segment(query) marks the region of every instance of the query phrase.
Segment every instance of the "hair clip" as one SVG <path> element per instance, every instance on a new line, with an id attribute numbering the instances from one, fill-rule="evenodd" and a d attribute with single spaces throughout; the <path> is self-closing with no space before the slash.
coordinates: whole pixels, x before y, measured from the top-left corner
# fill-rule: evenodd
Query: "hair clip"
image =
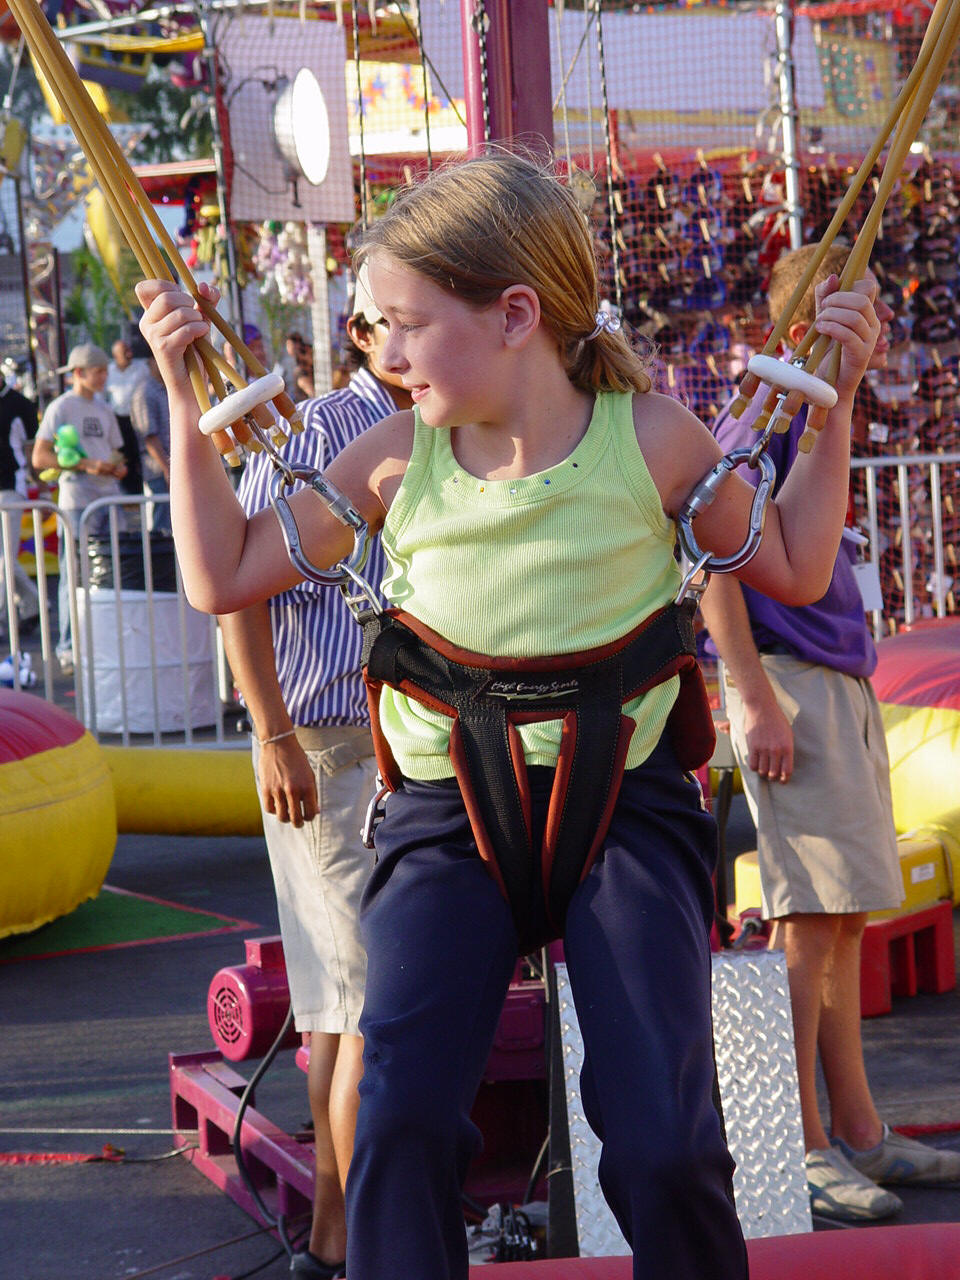
<path id="1" fill-rule="evenodd" d="M 586 341 L 594 340 L 603 331 L 614 334 L 620 331 L 622 324 L 620 316 L 611 310 L 600 309 L 595 314 L 595 329 L 587 336 Z"/>

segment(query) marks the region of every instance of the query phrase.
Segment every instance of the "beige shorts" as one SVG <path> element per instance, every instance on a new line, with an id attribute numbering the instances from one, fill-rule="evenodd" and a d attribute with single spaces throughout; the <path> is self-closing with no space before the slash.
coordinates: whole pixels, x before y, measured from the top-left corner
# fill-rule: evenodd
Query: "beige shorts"
<path id="1" fill-rule="evenodd" d="M 373 866 L 373 852 L 362 847 L 360 831 L 368 804 L 376 789 L 376 768 L 370 731 L 356 725 L 298 729 L 297 736 L 306 751 L 318 784 L 319 816 L 298 829 L 263 812 L 264 831 L 276 890 L 280 928 L 296 1030 L 356 1034 L 363 1001 L 367 959 L 359 935 L 358 914 L 361 895 Z M 259 747 L 253 742 L 253 763 L 256 771 Z"/>
<path id="2" fill-rule="evenodd" d="M 879 706 L 869 680 L 856 678 L 787 655 L 761 655 L 762 666 L 792 727 L 794 739 L 794 772 L 786 784 L 770 781 L 750 770 L 743 726 L 743 708 L 738 691 L 729 679 L 724 680 L 733 751 L 740 767 L 746 798 L 758 832 L 758 857 L 764 918 L 776 918 L 795 913 L 861 913 L 898 906 L 904 898 L 892 813 L 887 750 Z"/>

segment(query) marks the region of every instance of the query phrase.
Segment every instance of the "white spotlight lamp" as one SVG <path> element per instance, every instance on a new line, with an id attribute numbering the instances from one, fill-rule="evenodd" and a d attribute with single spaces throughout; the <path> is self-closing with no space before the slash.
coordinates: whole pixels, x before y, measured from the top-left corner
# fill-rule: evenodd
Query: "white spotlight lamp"
<path id="1" fill-rule="evenodd" d="M 319 186 L 326 177 L 330 160 L 330 133 L 328 113 L 321 87 L 314 73 L 307 68 L 300 68 L 292 79 L 283 84 L 274 106 L 273 119 L 273 131 L 276 144 L 286 164 L 294 189 L 294 204 L 298 204 L 297 183 L 301 177 L 314 186 Z"/>

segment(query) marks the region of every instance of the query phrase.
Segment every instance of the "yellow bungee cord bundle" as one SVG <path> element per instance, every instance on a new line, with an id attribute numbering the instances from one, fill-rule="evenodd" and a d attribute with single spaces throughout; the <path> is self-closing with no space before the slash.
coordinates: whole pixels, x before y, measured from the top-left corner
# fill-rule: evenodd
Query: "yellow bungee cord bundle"
<path id="1" fill-rule="evenodd" d="M 886 203 L 899 177 L 960 36 L 960 0 L 937 0 L 914 66 L 849 187 L 761 352 L 752 357 L 731 411 L 738 418 L 764 383 L 770 388 L 754 429 L 784 431 L 805 402 L 812 407 L 798 447 L 809 453 L 829 409 L 836 403 L 835 381 L 839 370 L 840 349 L 837 342 L 810 329 L 787 360 L 780 360 L 776 354 L 798 308 L 836 236 L 869 177 L 891 133 L 896 129 L 876 188 L 874 200 L 840 276 L 839 287 L 846 290 L 865 273 L 879 230 Z"/>

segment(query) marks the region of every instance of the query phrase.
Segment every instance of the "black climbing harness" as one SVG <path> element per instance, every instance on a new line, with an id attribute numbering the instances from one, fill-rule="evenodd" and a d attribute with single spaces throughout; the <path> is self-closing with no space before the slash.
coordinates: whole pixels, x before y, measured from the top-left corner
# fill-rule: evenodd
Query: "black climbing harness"
<path id="1" fill-rule="evenodd" d="M 635 724 L 623 705 L 675 675 L 681 687 L 667 724 L 681 768 L 695 769 L 710 759 L 715 743 L 713 721 L 697 660 L 693 622 L 694 600 L 662 608 L 617 642 L 582 652 L 534 659 L 493 658 L 456 647 L 414 618 L 391 609 L 364 620 L 364 672 L 379 772 L 388 789 L 397 790 L 404 782 L 379 722 L 380 691 L 385 684 L 452 720 L 448 752 L 480 854 L 511 907 L 523 955 L 549 939 L 531 932 L 531 920 L 545 913 L 550 937 L 560 936 L 570 898 L 596 858 L 612 817 Z M 530 787 L 518 728 L 523 724 L 561 720 L 561 739 L 541 849 L 534 850 Z"/>

